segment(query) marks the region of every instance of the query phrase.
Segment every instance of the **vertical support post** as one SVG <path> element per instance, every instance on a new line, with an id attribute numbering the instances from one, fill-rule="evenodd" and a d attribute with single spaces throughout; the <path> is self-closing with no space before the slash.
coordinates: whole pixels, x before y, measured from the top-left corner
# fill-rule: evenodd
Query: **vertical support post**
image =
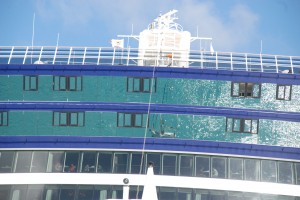
<path id="1" fill-rule="evenodd" d="M 57 46 L 56 46 L 54 55 L 52 64 L 56 63 L 55 62 L 57 52 L 58 48 Z"/>
<path id="2" fill-rule="evenodd" d="M 38 61 L 39 63 L 41 60 L 41 58 L 43 50 L 43 46 L 42 45 L 39 56 Z"/>
<path id="3" fill-rule="evenodd" d="M 219 52 L 216 52 L 216 69 L 218 69 L 218 54 L 217 53 Z"/>
<path id="4" fill-rule="evenodd" d="M 86 56 L 87 47 L 85 47 L 84 50 L 83 60 L 82 61 L 82 65 L 84 65 Z"/>
<path id="5" fill-rule="evenodd" d="M 262 57 L 262 54 L 260 54 L 260 60 L 261 68 L 261 72 L 265 71 L 263 69 Z"/>
<path id="6" fill-rule="evenodd" d="M 10 63 L 14 49 L 14 45 L 11 50 L 8 62 L 9 65 Z"/>
<path id="7" fill-rule="evenodd" d="M 279 71 L 278 66 L 277 56 L 275 54 L 275 59 L 276 73 L 280 72 Z"/>
<path id="8" fill-rule="evenodd" d="M 98 66 L 100 62 L 101 49 L 100 47 L 99 49 L 97 63 Z"/>
<path id="9" fill-rule="evenodd" d="M 25 64 L 26 56 L 28 52 L 28 48 L 29 48 L 27 45 L 26 49 L 23 61 L 23 64 Z"/>
<path id="10" fill-rule="evenodd" d="M 246 71 L 248 71 L 248 66 L 247 57 L 247 53 L 245 53 L 245 59 L 246 63 L 245 61 L 246 67 Z"/>
<path id="11" fill-rule="evenodd" d="M 112 65 L 114 65 L 115 55 L 115 49 L 117 48 L 114 48 L 113 53 Z"/>
<path id="12" fill-rule="evenodd" d="M 230 60 L 231 66 L 231 70 L 233 70 L 233 56 L 231 51 L 230 56 Z"/>
<path id="13" fill-rule="evenodd" d="M 69 65 L 70 63 L 70 61 L 72 53 L 72 47 L 70 47 L 69 56 L 67 64 Z"/>
<path id="14" fill-rule="evenodd" d="M 127 50 L 127 60 L 126 64 L 128 67 L 129 63 L 130 55 L 131 51 L 130 53 L 130 47 L 128 47 Z"/>
<path id="15" fill-rule="evenodd" d="M 291 68 L 291 73 L 294 74 L 293 64 L 292 60 L 292 56 L 290 56 L 290 60 Z"/>
<path id="16" fill-rule="evenodd" d="M 201 66 L 201 69 L 203 69 L 203 52 L 204 51 L 200 50 L 201 55 L 200 53 L 201 56 L 200 57 Z"/>
<path id="17" fill-rule="evenodd" d="M 129 198 L 129 188 L 130 190 L 129 185 L 124 185 L 123 188 L 123 200 L 128 200 Z"/>

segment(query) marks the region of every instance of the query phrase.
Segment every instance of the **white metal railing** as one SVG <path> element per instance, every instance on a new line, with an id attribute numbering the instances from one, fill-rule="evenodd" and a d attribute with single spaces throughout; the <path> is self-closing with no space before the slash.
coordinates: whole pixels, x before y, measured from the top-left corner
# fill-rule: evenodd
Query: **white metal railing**
<path id="1" fill-rule="evenodd" d="M 120 65 L 151 66 L 185 67 L 208 69 L 233 70 L 266 72 L 281 73 L 291 73 L 300 74 L 300 56 L 286 56 L 278 55 L 256 54 L 243 53 L 221 52 L 197 51 L 192 51 L 186 52 L 171 50 L 158 51 L 154 50 L 143 50 L 135 48 L 125 48 L 99 47 L 80 47 L 46 46 L 0 46 L 0 64 L 53 64 L 58 65 L 62 64 L 73 65 Z"/>

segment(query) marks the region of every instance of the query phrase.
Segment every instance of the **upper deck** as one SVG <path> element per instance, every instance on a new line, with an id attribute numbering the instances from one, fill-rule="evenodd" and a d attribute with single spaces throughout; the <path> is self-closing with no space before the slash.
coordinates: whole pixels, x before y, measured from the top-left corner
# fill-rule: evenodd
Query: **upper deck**
<path id="1" fill-rule="evenodd" d="M 283 73 L 300 74 L 300 56 L 287 56 L 279 55 L 257 54 L 244 53 L 222 52 L 217 52 L 194 50 L 189 50 L 187 58 L 180 57 L 181 51 L 177 50 L 171 50 L 162 52 L 154 50 L 147 50 L 148 53 L 142 55 L 139 53 L 142 49 L 134 48 L 93 47 L 80 47 L 48 46 L 0 46 L 0 64 L 22 64 L 26 65 L 31 64 L 75 65 L 114 65 L 137 66 L 179 67 L 183 67 L 205 69 L 250 71 L 269 73 Z M 181 63 L 187 63 L 186 66 L 180 66 Z"/>

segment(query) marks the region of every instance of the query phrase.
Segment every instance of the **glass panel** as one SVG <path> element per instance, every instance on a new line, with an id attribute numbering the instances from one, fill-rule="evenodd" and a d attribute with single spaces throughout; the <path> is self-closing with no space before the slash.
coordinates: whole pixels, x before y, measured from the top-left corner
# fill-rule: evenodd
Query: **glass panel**
<path id="1" fill-rule="evenodd" d="M 122 199 L 123 197 L 123 187 L 119 186 L 113 186 L 112 189 L 111 194 L 111 198 L 116 199 Z"/>
<path id="2" fill-rule="evenodd" d="M 18 185 L 13 187 L 12 196 L 12 200 L 23 200 L 24 198 L 25 196 L 26 198 L 26 190 L 27 190 L 26 186 Z"/>
<path id="3" fill-rule="evenodd" d="M 176 156 L 174 155 L 163 155 L 163 174 L 166 175 L 176 175 Z"/>
<path id="4" fill-rule="evenodd" d="M 210 200 L 223 200 L 227 199 L 226 197 L 226 195 L 227 197 L 226 192 L 220 191 L 211 191 L 210 194 Z"/>
<path id="5" fill-rule="evenodd" d="M 119 127 L 123 127 L 124 125 L 124 113 L 118 113 L 117 115 L 118 117 L 118 119 L 117 124 L 118 122 L 117 126 Z"/>
<path id="6" fill-rule="evenodd" d="M 135 122 L 134 126 L 137 127 L 142 127 L 142 121 L 143 117 L 142 116 L 144 115 L 140 114 L 135 114 Z"/>
<path id="7" fill-rule="evenodd" d="M 75 187 L 73 186 L 62 186 L 60 193 L 60 200 L 74 200 L 75 198 Z"/>
<path id="8" fill-rule="evenodd" d="M 245 180 L 254 181 L 259 181 L 260 168 L 260 164 L 259 160 L 251 159 L 245 159 L 244 162 L 245 178 Z"/>
<path id="9" fill-rule="evenodd" d="M 70 115 L 70 125 L 73 126 L 78 126 L 78 113 L 76 112 L 71 112 Z"/>
<path id="10" fill-rule="evenodd" d="M 247 91 L 246 95 L 247 97 L 251 97 L 253 92 L 253 83 L 246 83 L 247 87 Z"/>
<path id="11" fill-rule="evenodd" d="M 178 194 L 177 192 L 178 200 L 192 200 L 192 189 L 184 189 L 180 188 L 179 190 L 178 188 Z"/>
<path id="12" fill-rule="evenodd" d="M 71 77 L 73 76 L 69 77 L 69 90 L 74 91 L 78 90 L 77 89 L 76 86 L 77 86 L 77 82 L 76 84 L 77 78 L 75 77 Z"/>
<path id="13" fill-rule="evenodd" d="M 82 172 L 88 173 L 95 172 L 96 170 L 96 159 L 97 153 L 95 152 L 83 152 L 82 155 L 83 158 L 82 163 Z"/>
<path id="14" fill-rule="evenodd" d="M 67 119 L 68 113 L 64 112 L 61 112 L 60 114 L 59 125 L 62 126 L 67 126 Z"/>
<path id="15" fill-rule="evenodd" d="M 48 200 L 59 200 L 59 190 L 58 186 L 54 186 L 48 185 L 47 184 L 46 195 L 45 199 Z"/>
<path id="16" fill-rule="evenodd" d="M 233 132 L 241 132 L 241 120 L 239 119 L 233 119 Z"/>
<path id="17" fill-rule="evenodd" d="M 78 196 L 77 200 L 93 200 L 93 194 L 94 190 L 93 186 L 79 186 L 78 191 Z"/>
<path id="18" fill-rule="evenodd" d="M 13 167 L 13 163 L 15 154 L 15 152 L 11 151 L 4 151 L 0 152 L 0 173 L 7 173 L 12 172 Z"/>
<path id="19" fill-rule="evenodd" d="M 283 85 L 277 85 L 277 99 L 284 99 L 285 97 L 285 86 Z"/>
<path id="20" fill-rule="evenodd" d="M 28 188 L 26 200 L 43 200 L 44 198 L 43 199 L 44 186 L 42 185 L 28 185 Z"/>
<path id="21" fill-rule="evenodd" d="M 60 113 L 58 112 L 53 112 L 53 125 L 55 126 L 59 126 L 60 124 L 59 119 L 60 121 Z"/>
<path id="22" fill-rule="evenodd" d="M 78 91 L 82 91 L 82 77 L 80 76 L 78 77 L 76 77 L 76 90 Z"/>
<path id="23" fill-rule="evenodd" d="M 124 117 L 124 126 L 128 126 L 127 127 L 131 126 L 131 117 L 132 115 L 128 113 L 126 114 L 125 112 Z"/>
<path id="24" fill-rule="evenodd" d="M 116 153 L 114 157 L 114 173 L 127 173 L 128 158 L 128 154 L 126 153 Z"/>
<path id="25" fill-rule="evenodd" d="M 46 172 L 47 166 L 48 156 L 48 152 L 40 151 L 34 151 L 33 153 L 33 157 L 31 169 L 31 172 Z"/>
<path id="26" fill-rule="evenodd" d="M 62 172 L 63 170 L 64 160 L 65 156 L 64 152 L 50 152 L 49 155 L 48 165 L 48 169 L 47 172 Z"/>
<path id="27" fill-rule="evenodd" d="M 244 97 L 246 96 L 245 92 L 246 94 L 245 90 L 246 84 L 244 83 L 239 83 L 239 96 Z"/>
<path id="28" fill-rule="evenodd" d="M 258 120 L 252 120 L 252 128 L 251 133 L 256 134 L 258 133 L 258 123 L 259 125 Z"/>
<path id="29" fill-rule="evenodd" d="M 276 182 L 276 163 L 275 161 L 263 160 L 261 162 L 261 181 L 270 182 Z"/>
<path id="30" fill-rule="evenodd" d="M 233 179 L 242 180 L 243 178 L 243 161 L 242 159 L 238 159 L 230 158 L 229 161 L 229 168 L 230 166 L 229 174 L 229 178 Z"/>
<path id="31" fill-rule="evenodd" d="M 1 185 L 0 186 L 0 199 L 3 200 L 10 200 L 9 198 L 10 194 L 11 186 Z"/>
<path id="32" fill-rule="evenodd" d="M 252 122 L 252 120 L 246 119 L 244 121 L 244 128 L 243 132 L 247 133 L 251 133 L 251 130 L 252 126 L 251 128 Z"/>
<path id="33" fill-rule="evenodd" d="M 148 153 L 147 156 L 147 161 L 146 163 L 152 162 L 154 166 L 154 174 L 159 175 L 160 175 L 161 171 L 161 155 L 159 154 L 152 153 Z"/>
<path id="34" fill-rule="evenodd" d="M 78 115 L 78 126 L 84 126 L 85 122 L 85 113 L 83 112 L 79 112 Z"/>
<path id="35" fill-rule="evenodd" d="M 26 92 L 27 91 L 30 89 L 30 83 L 29 85 L 30 79 L 30 77 L 28 76 L 23 76 L 23 84 L 24 84 L 23 88 Z"/>
<path id="36" fill-rule="evenodd" d="M 58 91 L 59 89 L 59 76 L 54 76 L 53 79 L 53 83 L 54 81 L 53 86 L 53 90 L 54 90 Z"/>
<path id="37" fill-rule="evenodd" d="M 131 163 L 131 174 L 138 174 L 140 173 L 140 169 L 142 174 L 144 173 L 144 162 L 142 162 L 142 168 L 141 165 L 142 154 L 138 153 L 134 153 L 132 154 Z"/>
<path id="38" fill-rule="evenodd" d="M 94 196 L 93 200 L 105 200 L 109 198 L 110 198 L 108 194 L 109 192 L 109 188 L 110 190 L 109 186 L 101 186 L 97 185 L 96 187 L 95 185 Z"/>
<path id="39" fill-rule="evenodd" d="M 231 92 L 232 96 L 239 96 L 239 83 L 232 83 L 232 87 L 231 85 L 232 89 L 231 87 L 232 91 Z"/>
<path id="40" fill-rule="evenodd" d="M 167 200 L 176 199 L 176 188 L 172 188 L 160 187 L 158 198 L 160 200 Z"/>
<path id="41" fill-rule="evenodd" d="M 180 156 L 180 175 L 183 176 L 192 176 L 193 174 L 193 156 Z"/>
<path id="42" fill-rule="evenodd" d="M 292 86 L 288 85 L 286 85 L 285 88 L 285 100 L 291 100 L 291 94 Z"/>
<path id="43" fill-rule="evenodd" d="M 295 163 L 296 175 L 296 184 L 299 185 L 300 185 L 300 163 Z"/>
<path id="44" fill-rule="evenodd" d="M 7 126 L 8 124 L 8 112 L 0 112 L 0 126 Z"/>
<path id="45" fill-rule="evenodd" d="M 37 90 L 37 77 L 35 76 L 30 76 L 30 90 Z"/>
<path id="46" fill-rule="evenodd" d="M 253 97 L 259 98 L 260 96 L 260 92 L 261 94 L 260 89 L 260 84 L 253 84 L 253 92 L 252 97 Z"/>
<path id="47" fill-rule="evenodd" d="M 66 81 L 67 83 L 67 78 L 63 76 L 60 76 L 59 79 L 59 90 L 63 90 L 63 91 L 67 90 L 67 86 Z"/>
<path id="48" fill-rule="evenodd" d="M 233 129 L 232 124 L 233 126 L 233 121 L 232 120 L 234 119 L 230 118 L 226 118 L 226 132 L 232 132 Z"/>
<path id="49" fill-rule="evenodd" d="M 278 162 L 278 181 L 279 183 L 283 183 L 292 184 L 293 182 L 292 165 L 292 163 L 288 162 Z"/>
<path id="50" fill-rule="evenodd" d="M 17 159 L 15 172 L 28 172 L 30 171 L 30 167 L 32 155 L 32 152 L 30 151 L 24 151 L 20 152 L 17 152 Z"/>
<path id="51" fill-rule="evenodd" d="M 101 152 L 99 152 L 98 159 L 98 163 L 97 172 L 110 173 L 112 172 L 112 161 L 113 157 L 112 153 L 108 152 L 107 153 Z"/>
<path id="52" fill-rule="evenodd" d="M 210 177 L 210 161 L 209 157 L 196 157 L 196 176 L 201 177 Z"/>
<path id="53" fill-rule="evenodd" d="M 79 154 L 78 152 L 66 152 L 66 157 L 65 161 L 64 172 L 78 172 Z"/>
<path id="54" fill-rule="evenodd" d="M 133 92 L 133 78 L 128 77 L 127 80 L 127 92 Z"/>
<path id="55" fill-rule="evenodd" d="M 150 92 L 151 82 L 150 80 L 152 79 L 148 78 L 144 78 L 143 81 L 143 92 Z"/>
<path id="56" fill-rule="evenodd" d="M 226 178 L 226 158 L 216 157 L 212 157 L 211 160 L 212 164 L 211 173 L 211 177 L 216 178 Z"/>
<path id="57" fill-rule="evenodd" d="M 136 187 L 134 186 L 130 186 L 129 197 L 129 199 L 142 199 L 143 189 L 143 187 L 142 186 Z"/>
<path id="58" fill-rule="evenodd" d="M 133 84 L 134 88 L 133 89 L 134 92 L 140 92 L 140 83 L 141 79 L 139 78 L 134 78 L 133 81 L 134 81 Z"/>

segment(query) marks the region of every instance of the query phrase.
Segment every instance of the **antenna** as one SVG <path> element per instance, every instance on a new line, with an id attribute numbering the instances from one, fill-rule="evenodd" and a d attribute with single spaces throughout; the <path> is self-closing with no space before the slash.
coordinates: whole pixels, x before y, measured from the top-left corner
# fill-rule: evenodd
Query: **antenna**
<path id="1" fill-rule="evenodd" d="M 59 38 L 59 34 L 58 32 L 56 45 L 58 48 Z"/>

